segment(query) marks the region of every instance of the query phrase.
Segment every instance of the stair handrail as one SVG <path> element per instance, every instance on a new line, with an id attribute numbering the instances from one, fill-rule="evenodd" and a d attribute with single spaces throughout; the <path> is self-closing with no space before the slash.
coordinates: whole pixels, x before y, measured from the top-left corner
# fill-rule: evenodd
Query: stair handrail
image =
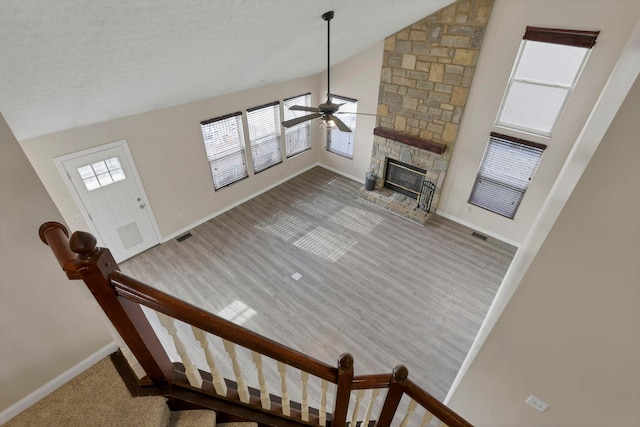
<path id="1" fill-rule="evenodd" d="M 230 341 L 297 368 L 334 383 L 338 375 L 337 368 L 261 335 L 221 317 L 203 310 L 193 305 L 154 288 L 126 275 L 119 271 L 114 271 L 111 276 L 112 285 L 117 295 L 165 314 L 169 316 Z"/>
<path id="2" fill-rule="evenodd" d="M 468 422 L 408 378 L 408 369 L 403 365 L 396 366 L 391 374 L 379 374 L 354 376 L 352 355 L 344 352 L 338 360 L 337 368 L 332 366 L 156 289 L 122 273 L 108 249 L 98 247 L 95 237 L 89 233 L 77 231 L 70 236 L 65 226 L 57 222 L 46 222 L 38 229 L 41 240 L 50 247 L 63 270 L 71 280 L 82 279 L 122 338 L 144 370 L 147 376 L 139 380 L 141 386 L 153 388 L 175 398 L 184 397 L 185 389 L 171 393 L 172 381 L 175 377 L 175 366 L 164 349 L 141 307 L 145 306 L 281 362 L 337 385 L 331 427 L 345 427 L 351 391 L 387 388 L 387 395 L 375 427 L 389 427 L 402 397 L 406 394 L 449 427 L 473 427 Z M 284 425 L 292 425 L 290 417 L 283 417 Z"/>

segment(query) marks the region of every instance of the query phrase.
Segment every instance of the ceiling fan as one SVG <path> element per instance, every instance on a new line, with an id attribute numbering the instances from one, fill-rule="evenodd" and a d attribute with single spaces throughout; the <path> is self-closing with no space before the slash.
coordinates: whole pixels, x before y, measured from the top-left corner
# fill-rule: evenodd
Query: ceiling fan
<path id="1" fill-rule="evenodd" d="M 327 101 L 317 107 L 297 106 L 290 107 L 290 110 L 311 112 L 312 114 L 299 117 L 282 122 L 282 125 L 286 128 L 296 125 L 303 122 L 319 118 L 329 125 L 331 121 L 336 125 L 338 129 L 344 132 L 353 132 L 342 120 L 335 116 L 338 112 L 340 106 L 345 104 L 336 104 L 331 102 L 330 79 L 330 21 L 334 16 L 334 11 L 329 11 L 322 15 L 323 20 L 327 21 Z"/>

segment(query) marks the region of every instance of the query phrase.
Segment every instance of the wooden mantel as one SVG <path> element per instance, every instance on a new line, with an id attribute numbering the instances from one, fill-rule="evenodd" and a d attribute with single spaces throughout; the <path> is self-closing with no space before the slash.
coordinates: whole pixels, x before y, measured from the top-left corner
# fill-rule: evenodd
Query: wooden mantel
<path id="1" fill-rule="evenodd" d="M 373 130 L 374 135 L 389 139 L 412 146 L 438 154 L 443 154 L 447 145 L 440 143 L 428 140 L 415 136 L 407 135 L 394 130 L 381 127 L 377 127 Z"/>

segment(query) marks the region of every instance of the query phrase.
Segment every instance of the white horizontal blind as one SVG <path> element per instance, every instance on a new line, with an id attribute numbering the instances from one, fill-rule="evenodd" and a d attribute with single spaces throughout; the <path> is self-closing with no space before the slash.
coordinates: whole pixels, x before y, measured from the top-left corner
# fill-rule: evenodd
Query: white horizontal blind
<path id="1" fill-rule="evenodd" d="M 280 109 L 279 102 L 275 102 L 266 105 L 257 107 L 247 110 L 247 119 L 254 167 L 254 171 L 257 173 L 282 162 L 281 150 L 280 143 L 281 139 L 280 126 Z"/>
<path id="2" fill-rule="evenodd" d="M 245 144 L 243 135 L 242 124 L 242 113 L 238 112 L 228 115 L 208 120 L 201 123 L 202 132 L 206 151 L 209 162 L 214 184 L 214 189 L 218 190 L 228 185 L 244 178 L 248 177 L 246 162 Z"/>
<path id="3" fill-rule="evenodd" d="M 311 149 L 310 136 L 310 122 L 307 121 L 285 129 L 286 157 L 289 158 L 295 155 Z M 295 105 L 311 107 L 311 93 L 306 94 L 301 95 L 284 100 L 284 121 L 307 115 L 312 113 L 305 111 L 294 111 L 288 109 Z"/>
<path id="4" fill-rule="evenodd" d="M 470 198 L 469 203 L 483 208 L 503 216 L 513 219 L 539 163 L 543 152 L 546 146 L 494 133 L 491 133 Z"/>
<path id="5" fill-rule="evenodd" d="M 336 128 L 332 128 L 328 130 L 327 141 L 327 150 L 336 154 L 352 159 L 353 155 L 354 143 L 356 124 L 357 100 L 332 94 L 332 102 L 339 104 L 344 103 L 339 109 L 339 114 L 336 114 L 336 117 L 343 121 L 353 132 L 343 132 Z"/>

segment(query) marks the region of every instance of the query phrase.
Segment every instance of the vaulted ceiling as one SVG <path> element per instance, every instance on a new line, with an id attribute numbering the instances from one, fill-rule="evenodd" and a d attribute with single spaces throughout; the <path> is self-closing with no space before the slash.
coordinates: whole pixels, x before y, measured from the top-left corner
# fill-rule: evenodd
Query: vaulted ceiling
<path id="1" fill-rule="evenodd" d="M 19 140 L 67 129 L 319 73 L 326 69 L 326 22 L 320 18 L 325 11 L 335 10 L 335 17 L 331 24 L 331 49 L 332 63 L 340 62 L 452 2 L 452 0 L 327 0 L 135 0 L 88 1 L 82 0 L 3 0 L 0 7 L 0 111 Z"/>

